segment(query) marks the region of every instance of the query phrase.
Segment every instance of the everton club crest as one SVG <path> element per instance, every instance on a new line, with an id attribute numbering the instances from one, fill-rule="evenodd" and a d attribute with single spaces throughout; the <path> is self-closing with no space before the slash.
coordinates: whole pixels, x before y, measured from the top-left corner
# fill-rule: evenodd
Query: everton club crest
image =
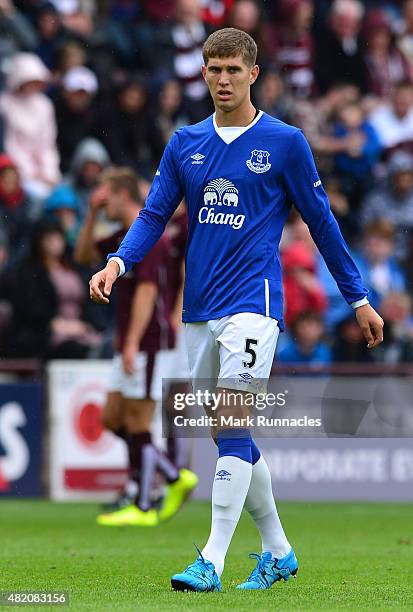
<path id="1" fill-rule="evenodd" d="M 268 162 L 270 154 L 268 151 L 254 149 L 251 153 L 250 159 L 246 161 L 246 164 L 250 170 L 258 174 L 267 172 L 271 168 L 271 164 Z"/>

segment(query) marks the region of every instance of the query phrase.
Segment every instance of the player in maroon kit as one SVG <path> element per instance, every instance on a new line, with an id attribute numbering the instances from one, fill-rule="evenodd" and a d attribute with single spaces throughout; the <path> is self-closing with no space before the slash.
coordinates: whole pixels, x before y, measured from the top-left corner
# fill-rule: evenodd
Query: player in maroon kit
<path id="1" fill-rule="evenodd" d="M 182 314 L 184 275 L 184 265 L 188 228 L 188 219 L 185 205 L 182 201 L 166 226 L 166 233 L 169 240 L 168 256 L 166 262 L 166 282 L 165 295 L 166 307 L 171 313 L 172 324 L 176 335 L 175 348 L 169 362 L 168 374 L 167 378 L 171 380 L 164 404 L 164 425 L 167 425 L 167 454 L 177 467 L 185 467 L 188 462 L 187 446 L 184 439 L 177 435 L 177 428 L 174 424 L 174 417 L 173 398 L 175 394 L 189 391 L 189 382 L 190 377 L 183 331 Z"/>
<path id="2" fill-rule="evenodd" d="M 102 514 L 98 517 L 98 523 L 104 525 L 129 525 L 152 526 L 175 513 L 196 484 L 197 477 L 187 469 L 178 470 L 165 454 L 155 447 L 152 441 L 151 426 L 155 408 L 155 401 L 161 399 L 162 373 L 159 366 L 160 349 L 171 349 L 174 345 L 174 335 L 167 301 L 160 299 L 160 280 L 168 255 L 168 239 L 166 235 L 132 271 L 120 279 L 116 307 L 116 333 L 112 377 L 103 416 L 104 426 L 124 440 L 128 446 L 130 473 L 139 486 L 136 501 L 114 512 Z M 108 251 L 115 250 L 142 207 L 134 171 L 128 168 L 109 169 L 103 174 L 100 185 L 91 196 L 89 211 L 79 235 L 75 249 L 75 259 L 80 263 L 89 265 L 99 262 Z M 94 241 L 94 233 L 98 212 L 103 207 L 109 220 L 119 220 L 123 227 L 111 236 L 98 242 Z M 164 504 L 159 513 L 152 505 L 151 492 L 156 470 L 160 471 L 168 484 Z"/>

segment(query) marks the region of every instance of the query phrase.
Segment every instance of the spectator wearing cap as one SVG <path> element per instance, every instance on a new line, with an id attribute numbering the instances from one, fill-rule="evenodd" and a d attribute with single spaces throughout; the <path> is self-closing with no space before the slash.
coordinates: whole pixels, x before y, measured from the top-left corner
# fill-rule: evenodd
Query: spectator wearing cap
<path id="1" fill-rule="evenodd" d="M 367 14 L 363 28 L 363 36 L 365 44 L 365 57 L 367 69 L 368 89 L 372 94 L 381 98 L 389 96 L 392 92 L 394 85 L 402 81 L 406 81 L 411 79 L 411 70 L 407 61 L 395 43 L 395 38 L 389 18 L 384 10 L 374 9 Z"/>
<path id="2" fill-rule="evenodd" d="M 34 217 L 34 212 L 31 201 L 22 186 L 18 170 L 12 159 L 7 154 L 0 154 L 0 223 L 7 237 L 7 242 L 9 246 L 8 257 L 8 268 L 12 269 L 27 255 L 29 246 L 31 229 Z"/>
<path id="3" fill-rule="evenodd" d="M 95 75 L 88 67 L 80 66 L 68 70 L 62 78 L 60 93 L 56 102 L 56 112 L 58 131 L 58 144 L 61 156 L 61 167 L 63 172 L 68 171 L 73 154 L 78 143 L 86 137 L 96 137 L 98 132 L 98 119 L 95 99 L 98 89 L 98 83 Z"/>
<path id="4" fill-rule="evenodd" d="M 88 208 L 88 200 L 92 191 L 98 184 L 101 173 L 110 163 L 110 158 L 106 149 L 100 141 L 92 138 L 86 138 L 78 144 L 71 160 L 69 173 L 65 175 L 64 185 L 71 190 L 76 200 L 76 207 L 77 219 L 79 223 L 83 222 L 84 216 Z"/>
<path id="5" fill-rule="evenodd" d="M 375 309 L 381 309 L 381 303 L 385 296 L 391 292 L 403 292 L 406 288 L 406 280 L 404 272 L 395 257 L 395 229 L 392 224 L 385 220 L 380 219 L 367 225 L 364 232 L 360 251 L 355 253 L 354 257 L 369 293 L 369 300 Z"/>
<path id="6" fill-rule="evenodd" d="M 375 130 L 384 149 L 387 156 L 396 149 L 403 149 L 413 153 L 413 85 L 409 82 L 401 82 L 394 87 L 391 98 L 385 101 L 370 114 L 369 121 Z"/>
<path id="7" fill-rule="evenodd" d="M 52 188 L 60 179 L 59 162 L 59 156 L 56 144 L 56 120 L 53 105 L 49 99 L 44 93 L 44 89 L 50 77 L 49 71 L 36 55 L 27 53 L 20 53 L 15 55 L 11 63 L 7 81 L 7 90 L 0 95 L 0 113 L 3 117 L 5 129 L 5 150 L 15 162 L 19 170 L 24 188 L 29 194 L 39 198 L 46 197 Z"/>
<path id="8" fill-rule="evenodd" d="M 361 213 L 361 220 L 364 226 L 379 219 L 384 219 L 393 224 L 396 230 L 396 254 L 398 258 L 403 258 L 406 252 L 408 234 L 413 228 L 413 156 L 403 151 L 397 151 L 391 156 L 387 165 L 388 175 L 387 183 L 369 193 L 362 204 Z"/>
<path id="9" fill-rule="evenodd" d="M 76 241 L 79 228 L 79 222 L 78 199 L 76 194 L 70 185 L 64 183 L 57 186 L 46 200 L 44 207 L 44 212 L 45 216 L 53 218 L 58 222 L 63 229 L 68 246 L 71 252 Z"/>
<path id="10" fill-rule="evenodd" d="M 360 37 L 364 8 L 360 0 L 334 0 L 330 10 L 327 29 L 318 35 L 316 41 L 316 79 L 319 90 L 324 93 L 333 85 L 339 81 L 353 83 L 362 91 L 366 91 L 367 84 L 366 77 L 366 68 L 363 55 L 363 49 Z"/>

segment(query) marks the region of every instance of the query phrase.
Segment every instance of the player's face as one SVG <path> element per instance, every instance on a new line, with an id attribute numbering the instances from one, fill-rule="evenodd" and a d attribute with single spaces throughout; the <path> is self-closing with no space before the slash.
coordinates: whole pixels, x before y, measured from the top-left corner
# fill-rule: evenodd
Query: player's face
<path id="1" fill-rule="evenodd" d="M 241 55 L 236 57 L 218 58 L 210 58 L 206 66 L 202 66 L 202 73 L 207 84 L 214 103 L 215 107 L 226 112 L 230 112 L 240 106 L 245 100 L 249 100 L 250 92 L 250 87 L 255 81 L 258 75 L 259 69 L 257 65 L 251 67 L 246 64 Z"/>

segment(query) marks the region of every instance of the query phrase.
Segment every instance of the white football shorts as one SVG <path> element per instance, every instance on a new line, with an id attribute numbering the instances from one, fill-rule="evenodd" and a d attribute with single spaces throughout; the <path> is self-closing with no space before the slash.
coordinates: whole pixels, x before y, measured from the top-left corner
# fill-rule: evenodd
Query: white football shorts
<path id="1" fill-rule="evenodd" d="M 279 333 L 278 320 L 259 314 L 246 312 L 227 316 L 218 319 L 205 322 L 189 323 L 185 324 L 185 336 L 187 348 L 190 374 L 194 389 L 208 390 L 212 393 L 218 387 L 233 389 L 255 393 L 265 393 L 272 366 Z"/>
<path id="2" fill-rule="evenodd" d="M 189 381 L 190 377 L 188 364 L 188 360 L 184 325 L 182 324 L 176 332 L 176 337 L 175 348 L 168 351 L 168 354 L 164 360 L 165 365 L 163 373 L 163 377 L 166 379 L 180 379 Z M 169 362 L 165 363 L 168 358 Z"/>
<path id="3" fill-rule="evenodd" d="M 159 353 L 153 354 L 148 354 L 140 351 L 136 356 L 135 372 L 131 375 L 126 374 L 123 367 L 121 354 L 116 354 L 112 360 L 112 366 L 111 377 L 109 385 L 109 391 L 116 392 L 120 392 L 125 399 L 151 399 L 157 401 L 161 399 L 162 395 L 162 366 Z"/>

